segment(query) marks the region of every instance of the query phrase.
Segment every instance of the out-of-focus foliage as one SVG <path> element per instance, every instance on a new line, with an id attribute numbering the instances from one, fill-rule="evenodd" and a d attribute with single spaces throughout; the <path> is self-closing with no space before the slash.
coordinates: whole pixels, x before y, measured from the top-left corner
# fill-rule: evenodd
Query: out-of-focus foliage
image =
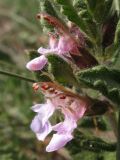
<path id="1" fill-rule="evenodd" d="M 37 141 L 35 136 L 32 132 L 30 128 L 30 124 L 32 119 L 34 115 L 29 107 L 34 103 L 40 103 L 43 99 L 41 93 L 35 93 L 32 88 L 32 83 L 30 83 L 13 78 L 0 75 L 0 160 L 56 160 L 58 159 L 63 160 L 62 156 L 58 154 L 46 153 L 45 149 L 44 144 Z M 34 78 L 33 74 L 32 74 L 25 69 L 25 66 L 27 62 L 28 58 L 25 51 L 27 49 L 32 49 L 37 48 L 46 41 L 46 37 L 42 35 L 41 28 L 39 22 L 35 19 L 36 15 L 39 11 L 39 2 L 36 0 L 27 1 L 29 0 L 5 0 L 0 2 L 0 38 L 0 70 L 16 73 L 25 77 Z"/>

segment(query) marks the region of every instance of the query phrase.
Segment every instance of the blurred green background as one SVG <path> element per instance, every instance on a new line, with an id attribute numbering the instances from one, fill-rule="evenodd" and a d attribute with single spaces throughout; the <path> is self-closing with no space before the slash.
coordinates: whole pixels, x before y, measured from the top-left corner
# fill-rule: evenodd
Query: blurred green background
<path id="1" fill-rule="evenodd" d="M 41 102 L 41 95 L 36 93 L 32 89 L 32 83 L 22 81 L 18 79 L 0 75 L 0 160 L 44 160 L 63 159 L 61 155 L 55 154 L 49 154 L 45 152 L 45 145 L 39 142 L 29 127 L 34 114 L 30 108 L 34 102 Z M 36 0 L 4 0 L 0 2 L 0 70 L 8 71 L 11 72 L 16 73 L 25 77 L 34 78 L 31 72 L 27 71 L 25 67 L 28 60 L 25 50 L 28 49 L 33 49 L 33 48 L 37 49 L 40 45 L 44 44 L 45 37 L 42 36 L 40 25 L 36 19 L 36 15 L 39 11 L 39 2 Z"/>

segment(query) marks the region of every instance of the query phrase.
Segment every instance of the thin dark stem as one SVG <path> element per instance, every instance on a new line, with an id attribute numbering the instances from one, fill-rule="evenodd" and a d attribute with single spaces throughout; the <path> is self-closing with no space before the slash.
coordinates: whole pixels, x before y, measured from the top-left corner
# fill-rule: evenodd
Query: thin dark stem
<path id="1" fill-rule="evenodd" d="M 35 80 L 21 76 L 16 74 L 5 71 L 1 71 L 0 69 L 0 74 L 7 76 L 8 76 L 20 79 L 26 81 L 33 83 L 36 82 Z"/>
<path id="2" fill-rule="evenodd" d="M 118 124 L 118 131 L 117 144 L 117 149 L 116 156 L 116 160 L 120 160 L 120 111 L 119 111 Z"/>

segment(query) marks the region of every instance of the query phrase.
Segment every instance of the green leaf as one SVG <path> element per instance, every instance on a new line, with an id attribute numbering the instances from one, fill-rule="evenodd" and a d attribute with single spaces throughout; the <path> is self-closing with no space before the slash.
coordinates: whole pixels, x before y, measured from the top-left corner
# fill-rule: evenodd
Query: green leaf
<path id="1" fill-rule="evenodd" d="M 120 70 L 120 46 L 116 51 L 112 59 L 112 68 Z"/>
<path id="2" fill-rule="evenodd" d="M 72 6 L 75 5 L 75 1 L 73 4 L 72 1 L 68 0 L 64 1 L 66 0 L 55 0 L 59 3 L 57 4 L 60 4 L 62 8 L 62 12 L 68 19 L 69 20 L 76 24 L 85 35 L 88 40 L 94 43 L 96 43 L 95 41 L 97 40 L 94 40 L 98 38 L 97 33 L 97 26 L 93 20 L 93 18 L 88 11 L 85 2 L 84 3 L 84 7 L 85 9 L 80 8 L 79 15 L 78 12 L 79 9 L 77 8 Z"/>
<path id="3" fill-rule="evenodd" d="M 83 70 L 85 71 L 79 72 L 77 73 L 77 77 L 80 82 L 82 82 L 89 87 L 93 89 L 95 89 L 99 91 L 105 96 L 115 103 L 118 104 L 120 104 L 120 72 L 119 70 L 111 69 L 108 68 L 103 66 L 98 66 L 96 67 L 95 67 L 91 69 Z"/>
<path id="4" fill-rule="evenodd" d="M 50 1 L 48 0 L 40 0 L 40 11 L 43 13 L 48 13 L 48 14 L 57 18 L 59 18 L 57 14 Z M 44 19 L 40 19 L 41 24 L 43 28 L 43 31 L 53 31 L 53 26 L 52 26 L 45 21 Z"/>
<path id="5" fill-rule="evenodd" d="M 119 17 L 120 15 L 120 1 L 118 0 L 113 0 L 112 7 L 112 9 L 113 13 L 117 13 Z"/>
<path id="6" fill-rule="evenodd" d="M 120 42 L 120 21 L 119 19 L 116 29 L 114 42 L 117 46 L 117 43 L 119 46 Z"/>
<path id="7" fill-rule="evenodd" d="M 80 127 L 84 128 L 88 128 L 86 129 L 91 128 L 96 128 L 95 121 L 94 123 L 94 118 L 92 117 L 84 117 L 80 122 Z M 104 117 L 96 117 L 96 119 L 95 119 L 97 124 L 97 128 L 100 130 L 105 131 L 108 129 L 107 126 L 107 125 L 104 119 L 102 118 Z"/>
<path id="8" fill-rule="evenodd" d="M 41 12 L 44 12 L 49 14 L 57 18 L 59 18 L 57 14 L 50 1 L 48 0 L 40 0 L 40 6 Z"/>
<path id="9" fill-rule="evenodd" d="M 47 67 L 46 67 L 41 71 L 35 71 L 33 72 L 36 80 L 39 81 L 45 82 L 50 81 L 51 81 L 49 77 L 43 74 L 43 72 L 47 72 Z M 40 56 L 40 54 L 35 50 L 30 50 L 32 51 L 28 51 L 29 59 L 31 60 L 35 58 Z"/>
<path id="10" fill-rule="evenodd" d="M 74 0 L 73 2 L 73 6 L 79 10 L 79 11 L 86 8 L 86 5 L 84 0 Z"/>
<path id="11" fill-rule="evenodd" d="M 73 6 L 71 1 L 69 0 L 56 0 L 58 4 L 60 4 L 62 7 L 62 11 L 64 15 L 66 15 L 69 20 L 75 23 L 75 24 L 79 26 L 82 31 L 85 32 L 86 27 L 83 20 L 82 19 L 82 18 L 78 16 L 77 12 Z"/>
<path id="12" fill-rule="evenodd" d="M 69 149 L 70 153 L 74 155 L 75 154 L 79 153 L 83 151 L 89 151 L 97 153 L 102 152 L 108 151 L 110 152 L 114 152 L 116 149 L 116 145 L 115 143 L 111 143 L 111 144 L 104 141 L 100 138 L 88 136 L 84 134 L 78 130 L 76 130 L 75 133 L 74 138 L 66 147 Z"/>
<path id="13" fill-rule="evenodd" d="M 70 64 L 67 63 L 64 59 L 57 55 L 53 54 L 47 56 L 49 63 L 49 72 L 52 73 L 56 81 L 59 81 L 57 82 L 62 83 L 68 85 L 77 85 L 77 82 L 74 76 L 73 71 L 70 65 Z"/>

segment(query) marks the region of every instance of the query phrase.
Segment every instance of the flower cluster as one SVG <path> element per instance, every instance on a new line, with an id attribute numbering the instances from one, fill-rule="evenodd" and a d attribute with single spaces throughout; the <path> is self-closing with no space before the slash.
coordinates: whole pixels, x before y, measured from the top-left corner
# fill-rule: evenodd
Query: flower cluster
<path id="1" fill-rule="evenodd" d="M 32 107 L 32 110 L 37 113 L 31 124 L 31 128 L 36 135 L 39 140 L 43 141 L 46 137 L 51 131 L 55 131 L 56 132 L 53 136 L 49 144 L 45 150 L 49 152 L 54 151 L 59 149 L 62 147 L 73 138 L 73 131 L 77 126 L 77 121 L 84 116 L 85 113 L 87 109 L 91 102 L 89 98 L 87 97 L 83 97 L 66 90 L 64 87 L 57 85 L 54 83 L 42 82 L 44 83 L 41 83 L 40 87 L 45 97 L 45 103 L 43 104 L 36 104 L 36 105 Z M 27 63 L 26 67 L 30 70 L 33 71 L 38 71 L 43 69 L 48 62 L 46 55 L 51 54 L 49 53 L 56 54 L 61 57 L 66 61 L 69 63 L 74 62 L 72 58 L 75 56 L 82 58 L 79 48 L 84 46 L 85 44 L 85 39 L 83 35 L 80 31 L 78 27 L 72 24 L 70 24 L 67 26 L 63 25 L 60 21 L 53 17 L 47 14 L 38 14 L 38 18 L 43 18 L 48 21 L 48 22 L 54 26 L 56 32 L 54 33 L 50 33 L 49 36 L 49 46 L 47 49 L 42 47 L 38 48 L 38 53 L 40 53 L 40 56 L 34 59 Z M 59 110 L 58 109 L 63 113 L 64 117 L 64 121 L 52 126 L 49 120 L 55 110 Z M 34 88 L 36 91 L 39 87 L 38 84 L 34 84 Z M 85 66 L 88 63 L 84 60 L 81 66 Z M 89 56 L 87 58 L 90 60 Z"/>
<path id="2" fill-rule="evenodd" d="M 46 64 L 47 64 L 47 60 L 46 55 L 50 53 L 56 54 L 60 56 L 66 60 L 68 60 L 67 61 L 71 59 L 71 54 L 75 55 L 79 55 L 80 54 L 78 48 L 78 41 L 77 41 L 81 36 L 82 38 L 82 44 L 84 41 L 84 39 L 82 34 L 78 28 L 72 27 L 64 27 L 64 25 L 59 22 L 56 18 L 49 16 L 51 15 L 43 14 L 39 14 L 38 16 L 42 17 L 51 23 L 51 21 L 53 25 L 54 23 L 54 27 L 58 28 L 57 29 L 56 33 L 49 33 L 49 46 L 46 50 L 46 48 L 41 47 L 38 49 L 38 53 L 40 53 L 40 56 L 34 59 L 27 63 L 26 67 L 30 70 L 35 71 L 43 69 Z M 80 46 L 80 43 L 79 44 Z"/>
<path id="3" fill-rule="evenodd" d="M 40 53 L 40 56 L 34 59 L 27 63 L 26 67 L 30 70 L 34 71 L 43 69 L 47 62 L 47 58 L 45 56 L 50 53 L 53 53 L 58 55 L 65 59 L 65 57 L 69 56 L 69 51 L 71 51 L 74 47 L 74 43 L 68 38 L 70 37 L 64 36 L 66 37 L 61 36 L 58 41 L 57 37 L 54 35 L 50 35 L 49 42 L 49 48 L 47 49 L 41 47 L 38 49 L 38 53 Z"/>
<path id="4" fill-rule="evenodd" d="M 73 133 L 72 135 L 73 130 L 77 127 L 77 121 L 84 116 L 85 113 L 90 104 L 90 100 L 88 98 L 84 98 L 73 93 L 67 90 L 62 88 L 62 87 L 49 82 L 44 82 L 40 84 L 40 88 L 46 98 L 46 100 L 45 104 L 37 104 L 32 107 L 32 110 L 37 113 L 31 124 L 31 128 L 36 135 L 39 140 L 44 141 L 44 140 L 48 134 L 52 131 L 54 131 L 56 132 L 53 136 L 49 144 L 46 149 L 47 152 L 49 152 L 57 150 L 61 148 L 68 142 L 73 139 Z M 51 117 L 55 110 L 60 110 L 64 116 L 64 121 L 52 126 L 49 120 L 50 116 Z M 35 90 L 37 88 L 38 90 L 38 84 L 35 84 L 34 86 Z"/>

